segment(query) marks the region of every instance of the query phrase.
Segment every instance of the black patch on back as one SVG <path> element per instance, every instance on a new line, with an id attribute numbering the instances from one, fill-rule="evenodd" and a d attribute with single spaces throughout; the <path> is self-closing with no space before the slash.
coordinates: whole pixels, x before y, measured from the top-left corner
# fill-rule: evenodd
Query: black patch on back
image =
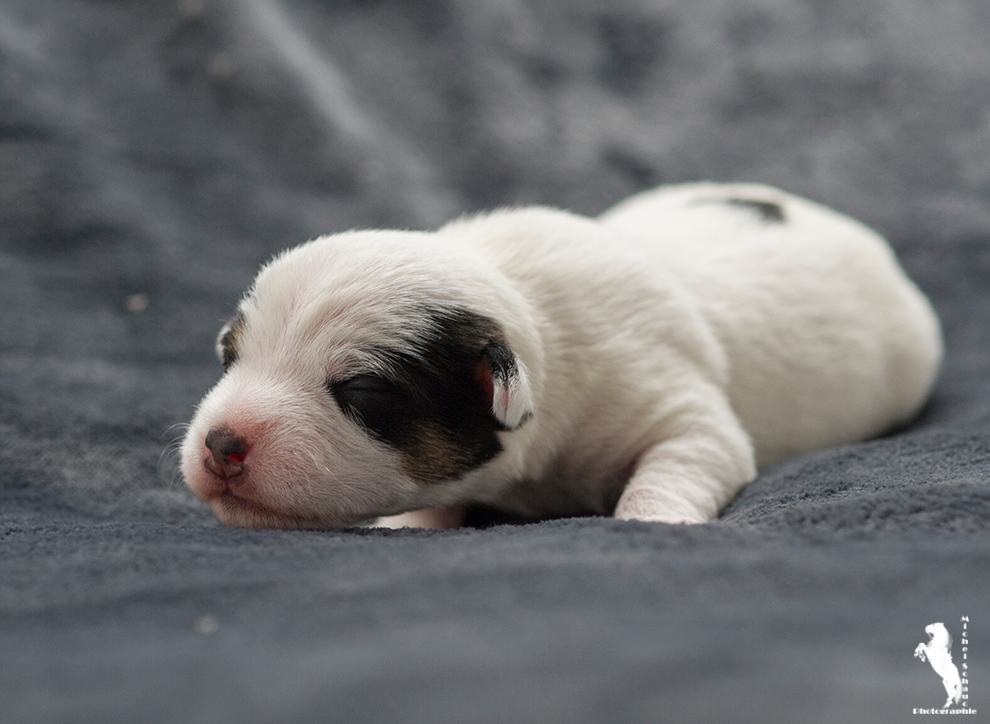
<path id="1" fill-rule="evenodd" d="M 245 323 L 245 317 L 239 309 L 234 316 L 229 320 L 224 331 L 218 341 L 218 349 L 224 370 L 226 370 L 237 361 L 239 354 L 239 338 Z"/>
<path id="2" fill-rule="evenodd" d="M 412 353 L 383 350 L 376 355 L 383 361 L 383 371 L 360 374 L 344 380 L 328 381 L 327 387 L 347 416 L 368 430 L 371 435 L 402 453 L 407 473 L 422 483 L 436 483 L 456 478 L 494 458 L 503 449 L 496 433 L 504 428 L 492 414 L 490 398 L 478 372 L 483 364 L 489 365 L 493 376 L 506 377 L 514 373 L 515 359 L 499 326 L 492 320 L 465 310 L 424 311 L 431 320 L 430 331 L 416 346 Z"/>
<path id="3" fill-rule="evenodd" d="M 694 203 L 719 203 L 745 209 L 757 214 L 762 222 L 769 224 L 781 224 L 786 223 L 786 214 L 782 206 L 775 202 L 756 199 L 733 197 L 731 198 L 717 198 L 699 199 Z"/>
<path id="4" fill-rule="evenodd" d="M 774 202 L 760 200 L 737 198 L 726 199 L 728 204 L 753 210 L 761 217 L 761 220 L 767 223 L 785 223 L 785 214 L 782 206 Z"/>

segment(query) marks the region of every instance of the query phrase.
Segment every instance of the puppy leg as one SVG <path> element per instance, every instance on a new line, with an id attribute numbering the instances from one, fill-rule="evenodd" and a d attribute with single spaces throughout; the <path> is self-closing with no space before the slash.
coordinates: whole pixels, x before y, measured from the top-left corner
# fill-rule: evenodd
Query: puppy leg
<path id="1" fill-rule="evenodd" d="M 374 527 L 399 528 L 409 527 L 414 528 L 453 529 L 460 527 L 463 523 L 465 514 L 464 506 L 449 506 L 416 510 L 396 515 L 379 518 L 373 525 Z"/>
<path id="2" fill-rule="evenodd" d="M 704 413 L 695 412 L 680 419 L 677 426 L 682 431 L 648 449 L 641 455 L 618 503 L 614 514 L 616 518 L 669 523 L 700 523 L 713 520 L 724 506 L 756 475 L 755 459 L 751 442 L 725 401 Z"/>

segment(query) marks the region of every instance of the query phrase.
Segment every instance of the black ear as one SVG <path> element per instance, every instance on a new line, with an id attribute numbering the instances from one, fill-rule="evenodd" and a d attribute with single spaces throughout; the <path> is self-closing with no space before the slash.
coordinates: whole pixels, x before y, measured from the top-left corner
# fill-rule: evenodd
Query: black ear
<path id="1" fill-rule="evenodd" d="M 516 429 L 533 415 L 533 404 L 531 388 L 525 368 L 519 358 L 510 348 L 502 336 L 489 341 L 482 350 L 481 369 L 482 382 L 490 402 L 491 413 L 504 429 L 511 430 Z"/>
<path id="2" fill-rule="evenodd" d="M 237 359 L 239 355 L 239 338 L 244 325 L 244 315 L 239 309 L 236 314 L 223 326 L 218 335 L 215 347 L 215 351 L 225 370 L 231 366 Z"/>
<path id="3" fill-rule="evenodd" d="M 504 331 L 498 323 L 488 317 L 462 309 L 450 310 L 434 310 L 429 314 L 432 332 L 422 343 L 421 358 L 433 371 L 442 386 L 456 391 L 458 399 L 471 400 L 472 405 L 482 404 L 482 409 L 475 408 L 474 414 L 481 414 L 493 422 L 499 430 L 515 430 L 533 414 L 532 390 L 524 364 L 508 343 Z"/>

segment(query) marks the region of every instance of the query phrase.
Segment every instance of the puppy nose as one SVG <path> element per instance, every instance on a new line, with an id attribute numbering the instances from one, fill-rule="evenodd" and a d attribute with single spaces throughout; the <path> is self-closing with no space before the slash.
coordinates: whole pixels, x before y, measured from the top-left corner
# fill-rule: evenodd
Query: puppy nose
<path id="1" fill-rule="evenodd" d="M 250 446 L 245 438 L 236 434 L 228 428 L 219 428 L 210 431 L 205 438 L 205 444 L 209 452 L 205 462 L 206 467 L 212 472 L 226 480 L 242 473 Z"/>

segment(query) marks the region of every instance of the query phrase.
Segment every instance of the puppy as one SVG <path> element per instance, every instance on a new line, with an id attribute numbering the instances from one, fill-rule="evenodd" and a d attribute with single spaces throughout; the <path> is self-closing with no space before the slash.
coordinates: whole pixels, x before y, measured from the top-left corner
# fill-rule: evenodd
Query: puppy
<path id="1" fill-rule="evenodd" d="M 351 526 L 394 515 L 386 524 L 457 526 L 465 505 L 481 505 L 528 518 L 593 514 L 670 523 L 708 522 L 766 465 L 789 456 L 876 436 L 912 418 L 928 397 L 941 359 L 940 326 L 930 305 L 899 267 L 885 240 L 857 222 L 808 201 L 762 185 L 689 184 L 643 192 L 593 220 L 548 207 L 507 210 L 456 220 L 435 232 L 355 231 L 324 237 L 283 253 L 264 266 L 216 343 L 226 373 L 199 405 L 182 446 L 182 472 L 191 490 L 227 525 L 282 528 Z"/>

